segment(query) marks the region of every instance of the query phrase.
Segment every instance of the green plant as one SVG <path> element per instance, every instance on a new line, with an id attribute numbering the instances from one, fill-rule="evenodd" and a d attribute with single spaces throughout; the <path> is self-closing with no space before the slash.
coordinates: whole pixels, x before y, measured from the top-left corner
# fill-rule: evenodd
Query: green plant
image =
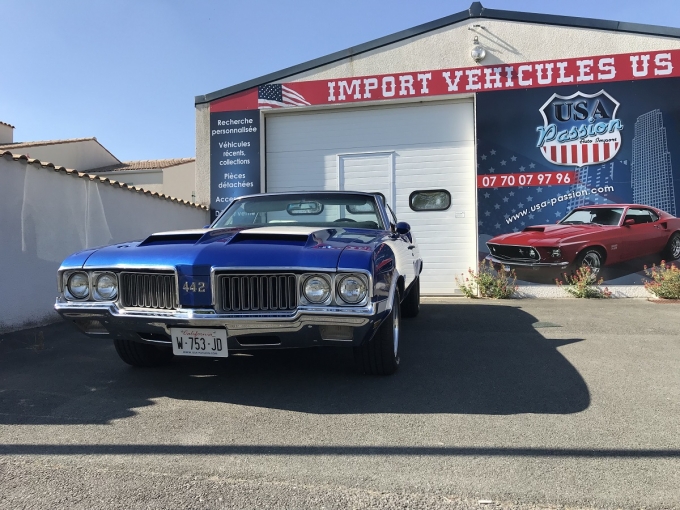
<path id="1" fill-rule="evenodd" d="M 563 287 L 570 294 L 577 298 L 611 298 L 612 292 L 606 287 L 600 290 L 599 286 L 603 283 L 603 278 L 597 279 L 590 266 L 581 266 L 571 274 L 564 273 L 564 282 L 558 279 L 554 280 L 558 287 Z"/>
<path id="2" fill-rule="evenodd" d="M 659 298 L 668 299 L 680 299 L 680 269 L 672 264 L 667 264 L 662 260 L 659 266 L 654 265 L 649 269 L 645 266 L 645 274 L 652 280 L 644 283 L 644 285 L 647 290 Z"/>
<path id="3" fill-rule="evenodd" d="M 490 262 L 484 260 L 480 262 L 478 271 L 475 272 L 472 268 L 468 269 L 468 276 L 463 279 L 455 278 L 457 284 L 466 297 L 474 298 L 479 297 L 485 297 L 497 299 L 506 299 L 511 298 L 517 289 L 516 283 L 516 275 L 514 270 L 507 271 L 505 267 L 501 265 L 500 271 L 496 271 Z"/>

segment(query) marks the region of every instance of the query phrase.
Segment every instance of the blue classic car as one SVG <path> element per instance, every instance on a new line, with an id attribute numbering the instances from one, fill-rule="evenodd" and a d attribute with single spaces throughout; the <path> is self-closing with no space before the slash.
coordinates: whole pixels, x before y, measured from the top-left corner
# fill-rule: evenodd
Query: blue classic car
<path id="1" fill-rule="evenodd" d="M 224 357 L 235 351 L 330 345 L 352 345 L 358 365 L 365 373 L 386 375 L 394 373 L 399 365 L 400 317 L 414 317 L 419 313 L 421 260 L 419 250 L 408 224 L 398 222 L 381 194 L 350 192 L 300 192 L 255 195 L 238 198 L 206 229 L 156 233 L 146 239 L 78 252 L 68 257 L 58 270 L 59 295 L 54 309 L 88 336 L 111 338 L 122 361 L 135 366 L 154 366 L 168 361 L 174 356 Z"/>

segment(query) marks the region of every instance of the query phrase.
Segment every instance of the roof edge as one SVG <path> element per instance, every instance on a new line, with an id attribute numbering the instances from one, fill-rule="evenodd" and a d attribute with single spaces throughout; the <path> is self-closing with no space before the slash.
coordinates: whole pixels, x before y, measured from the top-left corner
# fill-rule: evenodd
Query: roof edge
<path id="1" fill-rule="evenodd" d="M 680 38 L 680 29 L 672 27 L 607 20 L 570 16 L 509 11 L 483 8 L 481 17 L 498 20 L 548 24 L 558 26 L 564 26 L 576 28 L 582 28 L 648 35 L 654 35 L 675 38 Z"/>
<path id="2" fill-rule="evenodd" d="M 653 35 L 672 38 L 680 38 L 680 28 L 578 17 L 491 9 L 484 8 L 480 2 L 473 2 L 468 10 L 459 12 L 418 26 L 375 39 L 368 42 L 271 73 L 207 94 L 195 96 L 195 105 L 203 104 L 250 89 L 257 86 L 273 82 L 327 65 L 335 62 L 389 45 L 470 19 L 480 18 L 504 21 L 544 24 L 577 28 L 581 28 L 647 35 Z"/>
<path id="3" fill-rule="evenodd" d="M 11 146 L 14 148 L 32 147 L 36 147 L 50 145 L 57 145 L 90 141 L 96 141 L 96 137 L 88 137 L 84 138 L 63 139 L 57 140 L 45 140 L 29 141 L 15 142 L 0 144 L 1 147 L 7 147 Z"/>
<path id="4" fill-rule="evenodd" d="M 0 157 L 10 158 L 15 161 L 21 161 L 38 167 L 42 169 L 52 169 L 56 172 L 80 178 L 87 178 L 91 181 L 97 181 L 112 185 L 112 186 L 174 202 L 203 210 L 208 210 L 208 206 L 173 197 L 160 193 L 148 190 L 104 177 L 66 168 L 49 162 L 43 162 L 37 159 L 30 158 L 23 154 L 15 154 L 6 150 L 0 150 Z"/>
<path id="5" fill-rule="evenodd" d="M 190 157 L 186 158 L 170 158 L 162 160 L 138 160 L 126 161 L 102 167 L 92 168 L 86 171 L 92 173 L 113 172 L 127 172 L 144 170 L 145 171 L 159 171 L 195 162 L 196 157 Z M 160 162 L 172 162 L 172 164 L 152 166 L 142 166 L 138 168 L 129 168 L 129 167 L 139 163 L 158 163 Z"/>
<path id="6" fill-rule="evenodd" d="M 44 140 L 25 142 L 15 142 L 3 144 L 0 144 L 0 147 L 4 147 L 4 150 L 8 150 L 8 148 L 18 149 L 34 147 L 43 147 L 52 145 L 56 145 L 87 142 L 95 142 L 107 153 L 119 163 L 123 163 L 95 137 L 87 137 L 85 138 L 79 138 L 55 140 Z"/>

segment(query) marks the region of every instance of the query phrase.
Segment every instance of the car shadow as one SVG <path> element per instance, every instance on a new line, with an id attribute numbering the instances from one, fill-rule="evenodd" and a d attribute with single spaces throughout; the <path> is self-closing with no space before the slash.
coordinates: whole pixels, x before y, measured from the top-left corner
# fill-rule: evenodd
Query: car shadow
<path id="1" fill-rule="evenodd" d="M 177 359 L 162 368 L 140 369 L 127 366 L 119 360 L 110 341 L 90 339 L 63 323 L 0 337 L 0 424 L 32 423 L 104 423 L 134 415 L 136 409 L 154 404 L 153 398 L 166 397 L 189 401 L 207 401 L 318 414 L 401 413 L 515 414 L 520 413 L 568 414 L 583 411 L 589 406 L 590 396 L 586 382 L 557 348 L 580 339 L 547 339 L 536 328 L 537 319 L 516 305 L 484 304 L 425 304 L 418 318 L 402 322 L 400 347 L 402 364 L 398 373 L 389 377 L 363 376 L 354 370 L 351 349 L 337 347 L 257 352 L 219 360 Z"/>

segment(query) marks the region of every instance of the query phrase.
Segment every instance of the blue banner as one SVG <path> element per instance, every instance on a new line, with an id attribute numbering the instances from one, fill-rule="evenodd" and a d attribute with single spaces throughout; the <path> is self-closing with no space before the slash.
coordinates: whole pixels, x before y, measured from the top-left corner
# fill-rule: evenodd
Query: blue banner
<path id="1" fill-rule="evenodd" d="M 491 258 L 489 244 L 494 245 L 509 266 L 522 256 L 520 249 L 539 247 L 535 265 L 528 259 L 516 264 L 518 277 L 527 282 L 554 283 L 555 277 L 579 264 L 586 247 L 599 250 L 600 275 L 609 284 L 639 284 L 645 281 L 644 267 L 671 260 L 669 248 L 680 221 L 674 218 L 680 210 L 680 102 L 677 94 L 680 78 L 669 78 L 589 85 L 580 85 L 495 92 L 479 95 L 476 103 L 478 140 L 477 153 L 479 258 Z M 562 225 L 555 225 L 577 208 L 599 207 L 603 215 L 609 208 L 615 215 L 625 210 L 618 204 L 635 204 L 631 225 L 624 225 L 624 217 L 611 224 L 594 219 L 591 226 L 581 218 Z M 599 210 L 591 209 L 593 219 Z"/>
<path id="2" fill-rule="evenodd" d="M 210 118 L 211 140 L 210 144 L 211 158 L 211 170 L 210 187 L 211 203 L 210 207 L 212 220 L 238 196 L 260 193 L 260 133 L 259 110 L 246 110 L 211 113 Z"/>

